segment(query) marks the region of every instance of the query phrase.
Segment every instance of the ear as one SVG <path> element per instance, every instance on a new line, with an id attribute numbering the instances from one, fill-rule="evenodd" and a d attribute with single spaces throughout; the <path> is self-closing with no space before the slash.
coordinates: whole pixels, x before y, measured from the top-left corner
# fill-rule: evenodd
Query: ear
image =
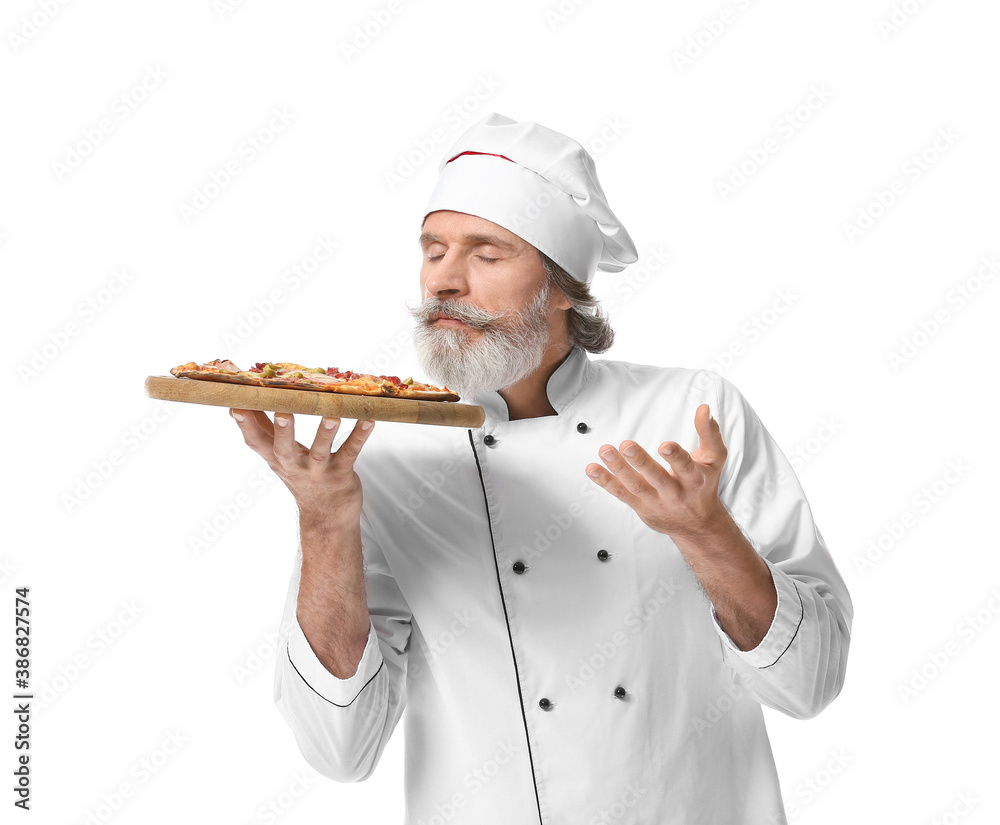
<path id="1" fill-rule="evenodd" d="M 572 303 L 560 289 L 554 287 L 551 294 L 550 303 L 550 309 L 568 310 L 572 309 Z"/>

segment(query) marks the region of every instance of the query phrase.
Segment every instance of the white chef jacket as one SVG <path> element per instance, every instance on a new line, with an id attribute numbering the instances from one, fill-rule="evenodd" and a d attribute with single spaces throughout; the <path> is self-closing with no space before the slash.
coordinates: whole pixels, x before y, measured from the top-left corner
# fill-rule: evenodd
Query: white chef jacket
<path id="1" fill-rule="evenodd" d="M 853 607 L 790 464 L 735 385 L 712 371 L 648 366 L 593 358 L 575 347 L 549 378 L 546 395 L 558 415 L 509 421 L 506 403 L 497 392 L 474 398 L 487 412 L 481 428 L 425 427 L 379 422 L 355 465 L 363 484 L 362 538 L 371 628 L 356 674 L 340 680 L 320 664 L 295 617 L 302 552 L 299 546 L 286 602 L 274 686 L 275 701 L 307 762 L 326 778 L 353 782 L 370 776 L 405 707 L 406 825 L 486 825 L 624 823 L 687 825 L 778 825 L 786 820 L 761 704 L 801 719 L 814 716 L 837 696 L 844 680 Z M 646 526 L 628 506 L 597 486 L 584 472 L 602 445 L 634 439 L 652 454 L 664 439 L 696 449 L 695 409 L 708 402 L 728 448 L 719 495 L 770 568 L 779 599 L 772 624 L 758 647 L 742 653 L 720 627 L 710 602 L 670 538 Z"/>

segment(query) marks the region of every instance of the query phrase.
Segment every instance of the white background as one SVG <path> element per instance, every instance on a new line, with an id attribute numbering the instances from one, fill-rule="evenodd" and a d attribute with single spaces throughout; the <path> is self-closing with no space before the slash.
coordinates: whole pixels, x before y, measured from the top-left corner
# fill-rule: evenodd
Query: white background
<path id="1" fill-rule="evenodd" d="M 982 262 L 998 255 L 998 5 L 982 0 L 955 2 L 695 2 L 660 8 L 637 2 L 471 4 L 433 0 L 356 3 L 10 1 L 1 11 L 0 258 L 5 292 L 3 347 L 11 373 L 3 401 L 7 487 L 0 601 L 11 629 L 15 587 L 32 588 L 32 818 L 38 822 L 401 822 L 402 730 L 398 729 L 373 779 L 353 787 L 331 783 L 307 767 L 271 698 L 274 644 L 297 539 L 293 499 L 245 444 L 225 409 L 151 402 L 142 381 L 190 359 L 279 360 L 417 374 L 404 302 L 417 300 L 418 226 L 442 155 L 468 126 L 492 110 L 568 133 L 592 149 L 608 199 L 639 247 L 640 263 L 595 282 L 619 334 L 609 359 L 717 369 L 740 388 L 797 467 L 818 523 L 850 587 L 857 608 L 847 684 L 840 698 L 814 721 L 767 716 L 792 823 L 998 821 L 995 684 L 1000 588 L 995 525 L 997 278 Z M 4 808 L 10 811 L 14 728 L 8 711 L 2 750 Z M 11 630 L 0 667 L 4 696 L 14 694 Z M 309 261 L 321 238 L 337 248 L 319 267 Z M 297 417 L 299 439 L 310 444 L 317 421 Z M 290 267 L 310 267 L 310 278 L 295 284 Z"/>

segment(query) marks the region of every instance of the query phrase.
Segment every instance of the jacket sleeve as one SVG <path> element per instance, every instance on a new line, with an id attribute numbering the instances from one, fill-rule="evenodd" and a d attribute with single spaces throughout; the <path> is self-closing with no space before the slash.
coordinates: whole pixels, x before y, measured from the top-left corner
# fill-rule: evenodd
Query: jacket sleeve
<path id="1" fill-rule="evenodd" d="M 837 697 L 845 679 L 853 611 L 850 595 L 815 522 L 803 490 L 789 462 L 745 398 L 730 381 L 714 373 L 718 393 L 715 414 L 728 451 L 720 483 L 720 498 L 769 568 L 777 591 L 777 608 L 769 630 L 757 647 L 743 653 L 720 626 L 713 607 L 711 612 L 727 660 L 759 702 L 795 718 L 812 718 Z"/>
<path id="2" fill-rule="evenodd" d="M 322 775 L 340 782 L 361 781 L 371 776 L 405 706 L 405 679 L 411 615 L 375 539 L 370 522 L 362 512 L 361 526 L 370 624 L 367 644 L 355 674 L 343 680 L 335 676 L 319 661 L 297 621 L 296 610 L 302 560 L 301 542 L 298 547 L 281 623 L 274 681 L 274 701 L 293 733 L 304 760 Z"/>

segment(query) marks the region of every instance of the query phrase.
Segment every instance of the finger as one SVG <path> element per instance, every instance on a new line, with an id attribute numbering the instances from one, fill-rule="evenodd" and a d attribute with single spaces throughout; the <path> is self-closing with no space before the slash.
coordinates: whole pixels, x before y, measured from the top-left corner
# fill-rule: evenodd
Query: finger
<path id="1" fill-rule="evenodd" d="M 678 444 L 672 441 L 666 441 L 659 446 L 658 451 L 669 464 L 671 469 L 678 478 L 682 478 L 697 469 L 691 455 Z"/>
<path id="2" fill-rule="evenodd" d="M 336 453 L 337 456 L 343 456 L 347 461 L 347 466 L 352 466 L 360 453 L 362 447 L 367 440 L 374 428 L 374 421 L 368 420 L 358 420 L 355 425 L 352 431 L 339 448 Z"/>
<path id="3" fill-rule="evenodd" d="M 617 477 L 606 469 L 595 463 L 591 463 L 585 468 L 588 475 L 595 483 L 602 487 L 617 498 L 630 506 L 637 501 L 636 497 L 630 493 Z"/>
<path id="4" fill-rule="evenodd" d="M 294 441 L 294 415 L 287 413 L 276 413 L 274 414 L 273 441 L 273 448 L 275 456 L 283 463 L 294 461 L 299 451 L 295 448 L 300 446 Z"/>
<path id="5" fill-rule="evenodd" d="M 660 490 L 677 484 L 677 479 L 672 476 L 663 465 L 641 447 L 633 441 L 623 441 L 621 447 L 622 455 L 628 463 L 635 467 L 650 486 Z"/>
<path id="6" fill-rule="evenodd" d="M 328 462 L 332 455 L 331 448 L 334 438 L 339 429 L 341 418 L 323 417 L 317 430 L 309 455 L 311 459 L 320 462 Z"/>
<path id="7" fill-rule="evenodd" d="M 663 488 L 677 483 L 662 464 L 646 452 L 640 445 L 633 441 L 626 441 L 621 444 L 620 451 L 626 462 L 637 470 L 649 485 L 655 488 Z"/>
<path id="8" fill-rule="evenodd" d="M 261 428 L 257 420 L 253 415 L 251 410 L 231 409 L 230 413 L 239 426 L 245 441 L 248 446 L 263 457 L 269 464 L 274 461 L 273 444 L 273 438 Z"/>
<path id="9" fill-rule="evenodd" d="M 251 423 L 256 422 L 262 431 L 267 435 L 273 437 L 273 426 L 270 420 L 264 412 L 257 410 L 234 408 L 229 411 L 239 424 L 248 421 Z"/>
<path id="10" fill-rule="evenodd" d="M 609 445 L 603 445 L 598 454 L 621 484 L 634 496 L 639 496 L 650 491 L 651 487 L 638 471 L 628 464 L 617 450 Z"/>
<path id="11" fill-rule="evenodd" d="M 265 412 L 256 410 L 249 411 L 254 417 L 263 431 L 265 433 L 273 438 L 274 432 L 274 427 L 270 419 Z"/>
<path id="12" fill-rule="evenodd" d="M 726 456 L 726 451 L 721 432 L 721 428 L 717 421 L 711 416 L 709 404 L 703 404 L 698 407 L 695 416 L 695 424 L 699 437 L 698 459 L 700 463 L 711 465 L 724 461 Z"/>

